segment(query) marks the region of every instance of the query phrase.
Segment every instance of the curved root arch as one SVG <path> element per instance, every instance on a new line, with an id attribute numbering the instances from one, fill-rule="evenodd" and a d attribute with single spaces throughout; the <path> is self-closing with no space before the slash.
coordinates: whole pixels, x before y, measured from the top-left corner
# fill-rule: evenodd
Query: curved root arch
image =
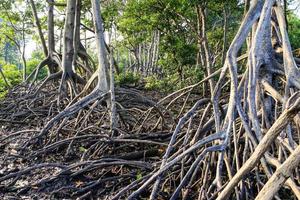
<path id="1" fill-rule="evenodd" d="M 203 184 L 197 196 L 202 200 L 204 194 L 213 194 L 209 198 L 226 199 L 233 193 L 235 199 L 244 199 L 248 190 L 258 194 L 260 187 L 253 186 L 249 183 L 243 182 L 240 186 L 235 188 L 241 179 L 252 170 L 257 162 L 261 161 L 262 171 L 256 169 L 255 173 L 269 177 L 273 172 L 269 166 L 279 167 L 284 155 L 288 155 L 299 141 L 294 132 L 293 119 L 299 111 L 299 94 L 294 92 L 299 89 L 298 82 L 300 77 L 297 65 L 293 57 L 286 30 L 283 12 L 279 2 L 274 0 L 268 1 L 259 0 L 253 1 L 227 53 L 225 63 L 218 82 L 214 90 L 212 98 L 214 123 L 213 131 L 220 135 L 223 140 L 215 140 L 210 147 L 195 150 L 200 157 L 188 155 L 182 157 L 176 162 L 182 162 L 180 182 L 170 199 L 176 199 L 180 195 L 184 198 L 188 198 L 189 194 L 184 192 L 199 182 Z M 182 125 L 183 116 L 177 125 L 159 168 L 134 192 L 128 197 L 133 200 L 153 184 L 150 199 L 156 199 L 160 194 L 161 183 L 171 177 L 166 177 L 165 170 L 171 168 L 176 168 L 176 163 L 171 167 L 168 162 L 172 156 L 177 158 L 182 149 L 174 149 L 175 145 L 179 143 L 180 139 L 178 132 L 183 129 Z M 242 79 L 238 79 L 238 53 L 245 42 L 252 28 L 253 32 L 248 49 L 248 61 Z M 270 43 L 272 38 L 280 39 L 283 50 L 283 66 L 276 60 L 277 54 Z M 230 95 L 228 104 L 221 103 L 223 99 L 222 87 L 228 72 L 230 76 Z M 285 183 L 291 190 L 299 199 L 299 190 L 295 185 L 295 181 L 291 178 Z M 194 131 L 186 132 L 184 141 L 187 148 L 192 145 Z M 283 144 L 276 144 L 276 148 L 271 150 L 270 146 L 280 133 L 278 140 L 285 139 L 289 140 Z M 218 156 L 214 154 L 206 155 L 210 151 L 219 151 Z M 278 84 L 274 83 L 281 79 L 284 74 L 284 82 Z M 188 171 L 184 170 L 184 166 L 192 166 Z M 190 131 L 190 124 L 186 124 L 186 129 Z M 207 141 L 200 137 L 196 141 Z M 199 175 L 199 170 L 206 171 Z M 249 152 L 254 152 L 250 158 Z M 212 168 L 208 163 L 214 163 Z M 203 159 L 205 164 L 200 164 Z M 241 155 L 240 149 L 244 149 Z M 280 31 L 270 31 L 275 29 Z M 233 176 L 235 170 L 237 174 Z M 225 117 L 222 113 L 226 112 Z M 185 114 L 189 115 L 191 111 Z M 223 191 L 218 194 L 219 190 Z"/>
<path id="2" fill-rule="evenodd" d="M 11 120 L 15 123 L 28 123 L 28 119 L 32 121 L 40 116 L 51 119 L 45 126 L 41 132 L 31 129 L 17 132 L 0 140 L 0 149 L 10 145 L 15 138 L 21 141 L 22 156 L 29 158 L 43 157 L 44 161 L 53 156 L 62 156 L 67 162 L 76 156 L 81 160 L 67 165 L 45 164 L 36 165 L 37 168 L 55 168 L 60 170 L 49 178 L 33 185 L 39 185 L 65 179 L 75 184 L 78 177 L 83 176 L 89 180 L 79 188 L 67 188 L 73 196 L 86 195 L 99 186 L 116 185 L 110 192 L 102 195 L 114 199 L 136 199 L 140 197 L 159 199 L 251 199 L 258 195 L 257 199 L 272 198 L 283 184 L 293 192 L 290 194 L 300 199 L 300 192 L 297 180 L 297 165 L 299 161 L 299 121 L 300 101 L 298 60 L 293 57 L 287 33 L 283 12 L 279 2 L 274 0 L 254 0 L 229 48 L 223 68 L 213 73 L 198 83 L 175 92 L 162 99 L 157 103 L 142 96 L 137 92 L 124 89 L 116 89 L 116 115 L 118 123 L 113 134 L 109 124 L 110 116 L 108 108 L 109 101 L 105 101 L 111 94 L 110 90 L 103 92 L 98 84 L 91 93 L 81 98 L 93 85 L 100 76 L 98 70 L 91 78 L 78 96 L 67 102 L 61 102 L 61 106 L 54 104 L 56 93 L 47 93 L 48 84 L 43 82 L 39 93 L 31 103 L 29 99 L 22 103 L 19 91 L 26 93 L 23 86 L 11 91 L 14 95 L 0 106 L 0 116 L 6 116 L 5 120 Z M 200 98 L 192 93 L 199 85 L 215 76 L 221 73 L 211 98 Z M 19 171 L 1 177 L 0 182 L 17 180 L 36 169 L 29 166 Z M 245 43 L 247 43 L 247 52 L 239 56 Z M 272 180 L 275 180 L 274 189 L 270 190 Z M 51 75 L 61 77 L 63 72 Z M 247 62 L 243 65 L 240 60 L 245 58 Z M 48 113 L 39 111 L 46 107 Z M 12 97 L 19 94 L 17 101 Z M 20 118 L 25 116 L 27 120 L 21 121 Z M 31 109 L 36 105 L 40 110 Z M 48 106 L 42 102 L 51 102 Z M 9 181 L 7 185 L 14 185 Z M 276 180 L 278 175 L 281 180 Z M 12 102 L 17 102 L 15 106 Z"/>

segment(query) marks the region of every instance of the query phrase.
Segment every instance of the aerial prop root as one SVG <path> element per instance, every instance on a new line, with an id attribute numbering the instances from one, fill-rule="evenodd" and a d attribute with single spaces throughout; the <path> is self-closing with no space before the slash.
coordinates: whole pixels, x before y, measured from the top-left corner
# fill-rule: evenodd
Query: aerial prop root
<path id="1" fill-rule="evenodd" d="M 180 154 L 174 157 L 170 157 L 171 153 L 174 148 L 174 144 L 176 143 L 176 139 L 180 131 L 185 123 L 192 118 L 196 111 L 199 107 L 208 103 L 210 99 L 201 99 L 180 119 L 173 133 L 167 149 L 163 158 L 161 165 L 146 182 L 130 195 L 127 199 L 132 199 L 137 198 L 139 194 L 145 190 L 150 184 L 156 180 L 153 191 L 157 191 L 155 188 L 159 183 L 164 173 L 172 167 L 178 162 L 185 158 L 189 154 L 195 151 L 201 147 L 206 144 L 220 139 L 224 139 L 224 133 L 222 132 L 213 134 L 206 137 L 196 142 L 184 151 L 181 154 L 179 149 Z M 190 173 L 192 173 L 194 168 L 196 164 L 200 162 L 207 153 L 211 151 L 224 151 L 224 145 L 219 146 L 213 146 L 208 148 L 202 152 L 194 162 L 194 166 L 190 172 L 186 175 L 185 180 L 179 187 L 182 188 L 187 181 L 190 177 Z M 175 198 L 179 192 L 177 190 L 174 194 Z M 156 196 L 155 193 L 151 195 Z"/>
<path id="2" fill-rule="evenodd" d="M 281 132 L 287 125 L 290 120 L 300 111 L 300 93 L 298 92 L 293 95 L 289 100 L 287 104 L 288 105 L 286 109 L 274 123 L 272 126 L 264 136 L 257 146 L 254 150 L 254 152 L 247 161 L 231 180 L 229 182 L 224 189 L 220 194 L 217 199 L 218 200 L 222 200 L 228 198 L 228 197 L 232 191 L 232 190 L 247 173 L 251 171 L 260 160 L 270 146 Z"/>
<path id="3" fill-rule="evenodd" d="M 104 92 L 98 89 L 96 89 L 88 95 L 83 98 L 77 102 L 70 106 L 66 108 L 61 112 L 58 114 L 48 122 L 38 135 L 30 139 L 24 146 L 24 148 L 29 145 L 32 140 L 38 139 L 42 139 L 54 125 L 56 123 L 62 119 L 70 116 L 76 113 L 90 104 L 96 100 L 100 100 L 100 101 L 105 99 L 108 98 L 109 92 Z"/>

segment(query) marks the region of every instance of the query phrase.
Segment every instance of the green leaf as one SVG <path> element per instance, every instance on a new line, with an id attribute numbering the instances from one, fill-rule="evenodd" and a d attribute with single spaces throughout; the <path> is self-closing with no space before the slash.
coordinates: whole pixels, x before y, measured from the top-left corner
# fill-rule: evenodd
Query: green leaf
<path id="1" fill-rule="evenodd" d="M 142 179 L 142 175 L 140 171 L 139 170 L 136 176 L 136 180 L 141 180 Z"/>
<path id="2" fill-rule="evenodd" d="M 85 152 L 88 150 L 82 146 L 80 146 L 79 149 L 79 151 L 84 153 Z"/>

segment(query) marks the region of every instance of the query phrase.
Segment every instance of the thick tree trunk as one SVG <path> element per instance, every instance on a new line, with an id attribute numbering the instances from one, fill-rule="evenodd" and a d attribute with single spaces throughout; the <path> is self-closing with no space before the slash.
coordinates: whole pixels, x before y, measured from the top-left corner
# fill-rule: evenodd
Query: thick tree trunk
<path id="1" fill-rule="evenodd" d="M 61 66 L 61 59 L 59 55 L 55 52 L 55 47 L 54 28 L 54 18 L 53 9 L 54 0 L 48 0 L 48 16 L 47 20 L 48 34 L 48 49 L 43 47 L 45 53 L 47 52 L 46 58 L 42 61 L 39 64 L 33 72 L 28 76 L 27 80 L 31 78 L 34 74 L 33 82 L 36 81 L 39 73 L 42 68 L 47 65 L 48 67 L 48 74 L 49 76 L 59 71 L 58 66 L 62 67 Z M 43 35 L 43 34 L 39 37 L 41 37 L 41 42 L 43 39 Z M 36 21 L 39 23 L 39 19 L 37 17 Z M 32 2 L 34 4 L 33 0 L 31 0 Z"/>
<path id="2" fill-rule="evenodd" d="M 53 12 L 54 6 L 53 7 L 54 0 L 49 0 L 48 3 L 48 22 L 47 20 L 48 26 L 48 44 L 49 56 L 52 57 L 54 52 L 55 52 L 55 46 L 54 29 L 54 16 Z"/>
<path id="3" fill-rule="evenodd" d="M 80 27 L 81 5 L 81 0 L 76 0 L 76 9 L 74 23 L 74 31 L 73 46 L 74 50 L 72 64 L 72 65 L 74 72 L 77 64 L 76 60 L 79 52 L 80 40 Z"/>
<path id="4" fill-rule="evenodd" d="M 101 99 L 101 100 L 105 99 L 108 105 L 111 101 L 106 97 L 109 92 L 110 88 L 109 89 L 107 62 L 106 52 L 104 40 L 103 26 L 102 22 L 100 4 L 99 0 L 91 0 L 93 12 L 93 19 L 95 27 L 96 42 L 98 53 L 97 55 L 99 64 L 97 71 L 98 83 L 95 89 L 89 94 L 74 104 L 65 108 L 65 109 L 53 118 L 48 122 L 40 133 L 39 137 L 46 135 L 53 125 L 60 120 L 65 117 L 72 115 L 82 109 L 89 105 L 93 101 Z M 76 4 L 76 0 L 68 0 L 66 21 L 65 25 L 64 42 L 63 68 L 63 80 L 67 75 L 72 79 L 76 74 L 72 71 L 72 62 L 74 51 L 73 43 L 74 35 L 74 25 L 76 12 L 75 9 Z M 69 71 L 72 74 L 68 74 Z M 90 78 L 93 80 L 93 77 Z"/>
<path id="5" fill-rule="evenodd" d="M 98 83 L 97 88 L 102 91 L 106 93 L 109 89 L 108 79 L 107 60 L 104 39 L 104 35 L 103 30 L 104 32 L 103 24 L 101 16 L 101 12 L 100 3 L 98 0 L 91 0 L 93 12 L 93 19 L 95 28 L 96 38 L 96 42 L 98 54 L 97 55 L 99 64 L 98 69 Z"/>
<path id="6" fill-rule="evenodd" d="M 76 14 L 76 0 L 68 0 L 67 3 L 66 16 L 64 28 L 63 43 L 63 47 L 62 64 L 62 68 L 64 75 L 64 77 L 68 78 L 72 78 L 74 73 L 73 67 L 72 67 L 74 56 L 74 47 L 73 43 L 74 37 L 75 14 Z"/>

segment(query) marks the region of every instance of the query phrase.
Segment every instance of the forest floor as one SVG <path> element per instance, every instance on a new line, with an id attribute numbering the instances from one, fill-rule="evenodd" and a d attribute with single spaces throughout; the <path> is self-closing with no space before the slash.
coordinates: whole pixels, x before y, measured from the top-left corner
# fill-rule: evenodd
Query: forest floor
<path id="1" fill-rule="evenodd" d="M 18 199 L 105 199 L 113 200 L 122 199 L 148 199 L 154 187 L 153 182 L 160 172 L 163 176 L 160 187 L 157 191 L 157 199 L 170 199 L 174 194 L 185 200 L 194 199 L 215 199 L 219 191 L 214 189 L 213 183 L 217 168 L 217 151 L 223 151 L 222 145 L 218 145 L 218 141 L 223 140 L 222 132 L 216 133 L 214 129 L 214 120 L 211 102 L 201 90 L 201 82 L 169 94 L 157 91 L 146 90 L 141 86 L 128 86 L 116 87 L 116 114 L 117 124 L 112 132 L 111 127 L 111 118 L 110 111 L 105 100 L 99 98 L 76 111 L 69 108 L 81 101 L 59 92 L 59 82 L 50 82 L 39 90 L 40 83 L 33 85 L 19 85 L 10 90 L 6 97 L 0 101 L 0 198 L 5 200 Z M 262 182 L 268 180 L 261 167 L 257 167 L 246 175 L 244 184 L 247 191 L 242 194 L 249 199 L 255 199 L 256 195 L 262 188 L 258 181 Z M 246 137 L 240 134 L 237 141 L 240 148 L 236 148 L 236 157 L 240 160 L 247 161 L 243 147 L 246 142 Z M 226 101 L 229 95 L 229 88 L 225 87 L 220 102 L 220 110 L 222 119 L 226 110 Z M 278 193 L 281 199 L 296 199 L 285 186 Z M 227 171 L 233 174 L 235 169 L 228 167 L 231 161 L 225 158 L 225 165 L 221 175 L 227 177 Z M 72 114 L 59 118 L 53 123 L 51 121 L 68 108 Z M 234 156 L 234 151 L 229 149 L 227 153 Z M 50 122 L 51 128 L 45 131 Z"/>
<path id="2" fill-rule="evenodd" d="M 181 97 L 176 94 L 162 102 L 158 102 L 167 95 L 156 91 L 150 91 L 134 88 L 116 90 L 118 126 L 112 135 L 109 126 L 109 110 L 100 103 L 95 103 L 69 117 L 59 121 L 46 135 L 40 136 L 39 133 L 48 121 L 64 109 L 70 101 L 67 97 L 61 98 L 58 105 L 57 100 L 57 85 L 49 84 L 37 94 L 32 94 L 28 85 L 21 85 L 12 89 L 0 103 L 0 199 L 90 199 L 97 197 L 101 199 L 124 199 L 129 189 L 133 189 L 146 179 L 148 174 L 158 166 L 172 134 L 174 128 L 180 116 L 196 102 L 200 95 L 187 93 L 190 98 L 186 98 L 186 94 Z M 166 188 L 159 196 L 167 198 L 170 194 Z M 177 177 L 169 180 L 177 183 Z M 171 183 L 163 183 L 168 185 L 170 189 Z M 161 106 L 168 107 L 167 111 Z"/>

